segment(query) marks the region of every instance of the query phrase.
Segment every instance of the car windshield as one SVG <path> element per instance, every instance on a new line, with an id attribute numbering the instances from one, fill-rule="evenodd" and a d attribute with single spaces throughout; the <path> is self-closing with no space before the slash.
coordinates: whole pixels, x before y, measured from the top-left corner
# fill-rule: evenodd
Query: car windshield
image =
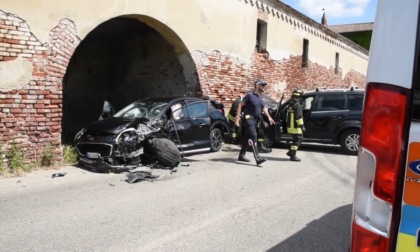
<path id="1" fill-rule="evenodd" d="M 157 119 L 168 103 L 169 102 L 159 101 L 144 100 L 142 101 L 137 101 L 129 105 L 118 112 L 113 116 L 115 117 L 119 117 L 132 119 L 137 118 L 145 118 L 150 120 Z"/>

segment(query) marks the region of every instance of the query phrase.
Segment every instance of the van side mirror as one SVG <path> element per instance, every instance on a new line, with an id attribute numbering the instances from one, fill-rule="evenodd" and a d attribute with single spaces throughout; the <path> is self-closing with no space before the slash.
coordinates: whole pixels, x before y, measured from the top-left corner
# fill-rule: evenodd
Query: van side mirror
<path id="1" fill-rule="evenodd" d="M 110 102 L 106 101 L 104 101 L 102 113 L 99 119 L 100 120 L 102 120 L 113 116 L 114 114 L 114 109 Z"/>

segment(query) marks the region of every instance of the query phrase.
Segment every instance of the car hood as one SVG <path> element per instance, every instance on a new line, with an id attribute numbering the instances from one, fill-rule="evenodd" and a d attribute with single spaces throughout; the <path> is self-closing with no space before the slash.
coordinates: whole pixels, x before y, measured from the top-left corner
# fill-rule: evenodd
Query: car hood
<path id="1" fill-rule="evenodd" d="M 92 133 L 100 133 L 117 134 L 127 128 L 136 126 L 140 123 L 144 123 L 148 121 L 148 119 L 142 118 L 131 119 L 116 117 L 111 117 L 106 119 L 89 124 L 86 128 L 86 130 Z"/>

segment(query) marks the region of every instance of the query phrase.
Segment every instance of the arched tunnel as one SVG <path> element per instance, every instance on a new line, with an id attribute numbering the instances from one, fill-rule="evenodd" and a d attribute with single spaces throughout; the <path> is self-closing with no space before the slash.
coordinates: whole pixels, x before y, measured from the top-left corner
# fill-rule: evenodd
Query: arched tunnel
<path id="1" fill-rule="evenodd" d="M 117 17 L 100 24 L 85 37 L 76 49 L 69 63 L 63 82 L 63 107 L 62 130 L 62 143 L 69 143 L 80 129 L 85 125 L 98 119 L 102 111 L 104 100 L 109 101 L 117 111 L 132 102 L 147 97 L 182 96 L 187 94 L 187 90 L 198 86 L 197 71 L 193 60 L 181 39 L 169 27 L 154 19 L 146 16 L 134 15 L 133 16 Z"/>

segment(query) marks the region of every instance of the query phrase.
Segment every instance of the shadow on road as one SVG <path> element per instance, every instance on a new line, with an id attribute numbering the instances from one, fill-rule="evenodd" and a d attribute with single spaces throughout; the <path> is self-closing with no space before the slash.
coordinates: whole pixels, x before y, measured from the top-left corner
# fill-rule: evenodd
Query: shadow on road
<path id="1" fill-rule="evenodd" d="M 299 148 L 300 151 L 314 152 L 325 153 L 335 154 L 342 155 L 347 155 L 341 149 L 339 145 L 322 144 L 312 143 L 302 143 L 302 144 Z M 290 145 L 290 144 L 282 142 L 281 143 L 277 143 L 273 148 L 282 149 L 288 149 Z"/>
<path id="2" fill-rule="evenodd" d="M 332 211 L 319 219 L 313 221 L 307 225 L 307 227 L 268 250 L 268 252 L 291 252 L 289 251 L 298 252 L 311 252 L 315 251 L 332 252 L 348 251 L 349 247 L 352 204 L 343 206 Z"/>

